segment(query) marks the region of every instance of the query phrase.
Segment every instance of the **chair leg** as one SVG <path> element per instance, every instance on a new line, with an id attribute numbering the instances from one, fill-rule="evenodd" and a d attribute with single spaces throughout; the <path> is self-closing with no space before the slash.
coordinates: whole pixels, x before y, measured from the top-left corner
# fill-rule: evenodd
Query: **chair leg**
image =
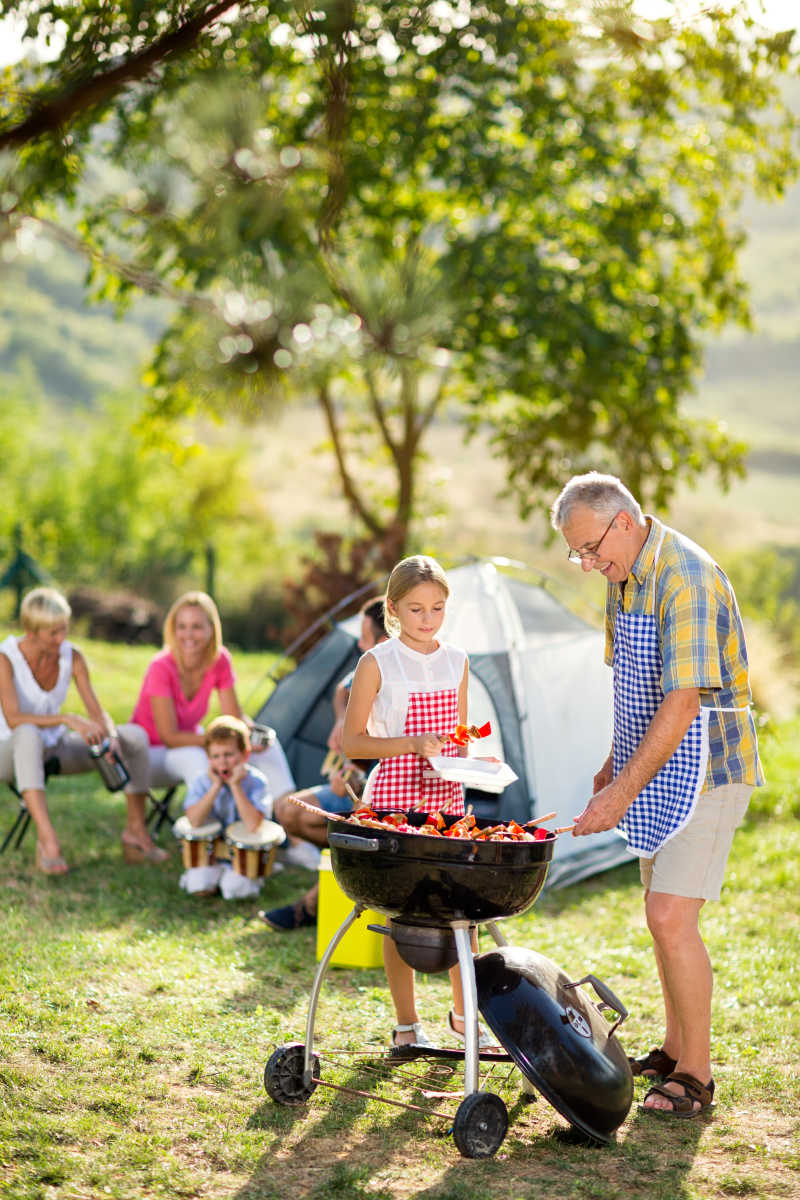
<path id="1" fill-rule="evenodd" d="M 31 818 L 30 813 L 24 804 L 20 803 L 19 810 L 15 821 L 6 836 L 0 848 L 0 856 L 4 853 L 17 833 L 14 849 L 19 848 L 26 832 Z"/>
<path id="2" fill-rule="evenodd" d="M 146 819 L 146 823 L 151 827 L 151 833 L 153 837 L 157 837 L 163 825 L 168 822 L 172 825 L 172 819 L 169 809 L 170 803 L 179 785 L 175 784 L 168 788 L 160 799 L 149 790 L 147 794 L 152 806 L 151 810 Z"/>

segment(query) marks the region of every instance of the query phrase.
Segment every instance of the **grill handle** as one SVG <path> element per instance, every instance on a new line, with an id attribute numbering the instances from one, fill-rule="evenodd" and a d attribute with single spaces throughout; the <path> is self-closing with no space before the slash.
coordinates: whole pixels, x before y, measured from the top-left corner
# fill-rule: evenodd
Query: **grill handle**
<path id="1" fill-rule="evenodd" d="M 336 848 L 366 852 L 377 852 L 381 847 L 381 841 L 376 838 L 365 838 L 357 835 L 328 831 L 328 844 Z"/>
<path id="2" fill-rule="evenodd" d="M 610 1037 L 629 1015 L 628 1011 L 622 1003 L 605 983 L 593 974 L 588 974 L 583 979 L 565 984 L 564 988 L 576 988 L 587 983 L 591 984 L 601 999 L 601 1003 L 598 1007 L 601 1012 L 606 1007 L 618 1014 L 618 1019 L 609 1031 Z"/>

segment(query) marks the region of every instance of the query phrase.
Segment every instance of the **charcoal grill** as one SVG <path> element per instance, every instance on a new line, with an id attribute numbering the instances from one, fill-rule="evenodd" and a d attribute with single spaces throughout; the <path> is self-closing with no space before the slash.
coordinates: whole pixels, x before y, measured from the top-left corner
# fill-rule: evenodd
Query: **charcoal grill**
<path id="1" fill-rule="evenodd" d="M 502 1098 L 479 1087 L 479 1062 L 514 1061 L 531 1087 L 538 1089 L 574 1125 L 595 1142 L 607 1142 L 629 1110 L 633 1088 L 630 1067 L 613 1033 L 628 1014 L 622 1003 L 592 974 L 574 982 L 542 955 L 510 947 L 496 923 L 528 910 L 543 887 L 557 836 L 551 833 L 543 840 L 519 842 L 440 838 L 354 825 L 342 816 L 331 821 L 327 830 L 333 871 L 339 886 L 354 903 L 354 909 L 335 933 L 318 966 L 310 995 L 305 1041 L 277 1048 L 265 1066 L 265 1090 L 278 1104 L 304 1104 L 323 1081 L 313 1043 L 318 1001 L 331 957 L 342 938 L 367 908 L 390 917 L 390 926 L 370 926 L 393 939 L 402 958 L 418 969 L 436 973 L 458 963 L 463 990 L 465 1031 L 463 1051 L 436 1047 L 392 1048 L 395 1057 L 456 1058 L 464 1060 L 464 1095 L 453 1121 L 453 1139 L 464 1157 L 489 1157 L 497 1151 L 507 1133 L 508 1115 Z M 505 1056 L 478 1052 L 479 995 L 482 1011 L 506 1051 Z M 470 933 L 477 924 L 485 924 L 498 949 L 473 959 Z M 570 1063 L 587 1077 L 590 1094 L 582 1105 Z M 602 1000 L 598 1007 L 581 988 L 588 981 Z M 409 825 L 422 825 L 426 815 L 414 812 L 404 814 Z M 613 1029 L 600 1014 L 605 1007 L 618 1015 Z M 527 1027 L 526 1012 L 538 1028 L 535 1037 Z M 477 819 L 478 827 L 488 827 L 492 821 Z"/>

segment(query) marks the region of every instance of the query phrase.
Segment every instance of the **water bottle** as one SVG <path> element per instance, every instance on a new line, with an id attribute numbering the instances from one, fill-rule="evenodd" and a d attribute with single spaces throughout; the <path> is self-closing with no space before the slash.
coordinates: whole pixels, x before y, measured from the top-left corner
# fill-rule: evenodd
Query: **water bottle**
<path id="1" fill-rule="evenodd" d="M 105 738 L 101 743 L 89 746 L 89 751 L 102 778 L 107 789 L 113 792 L 119 790 L 129 782 L 130 776 L 124 764 L 115 752 L 111 751 L 111 738 Z"/>
<path id="2" fill-rule="evenodd" d="M 258 752 L 268 749 L 274 742 L 276 738 L 276 732 L 272 727 L 254 722 L 250 728 L 250 744 L 251 748 L 254 752 Z"/>

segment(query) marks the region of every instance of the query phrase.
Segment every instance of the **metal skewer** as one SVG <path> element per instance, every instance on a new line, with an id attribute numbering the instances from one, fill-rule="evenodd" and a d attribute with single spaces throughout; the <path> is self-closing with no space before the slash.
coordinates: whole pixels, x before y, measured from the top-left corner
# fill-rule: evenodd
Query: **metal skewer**
<path id="1" fill-rule="evenodd" d="M 303 800 L 298 795 L 289 794 L 285 798 L 294 805 L 303 809 L 310 813 L 327 820 L 337 820 L 341 818 L 335 814 L 330 814 L 321 808 L 310 804 Z"/>
<path id="2" fill-rule="evenodd" d="M 347 781 L 345 781 L 345 787 L 348 794 L 350 798 L 356 806 L 361 806 L 361 800 Z"/>
<path id="3" fill-rule="evenodd" d="M 554 811 L 542 816 L 537 816 L 523 824 L 522 828 L 526 828 L 531 825 L 540 825 L 554 818 L 558 814 Z"/>

